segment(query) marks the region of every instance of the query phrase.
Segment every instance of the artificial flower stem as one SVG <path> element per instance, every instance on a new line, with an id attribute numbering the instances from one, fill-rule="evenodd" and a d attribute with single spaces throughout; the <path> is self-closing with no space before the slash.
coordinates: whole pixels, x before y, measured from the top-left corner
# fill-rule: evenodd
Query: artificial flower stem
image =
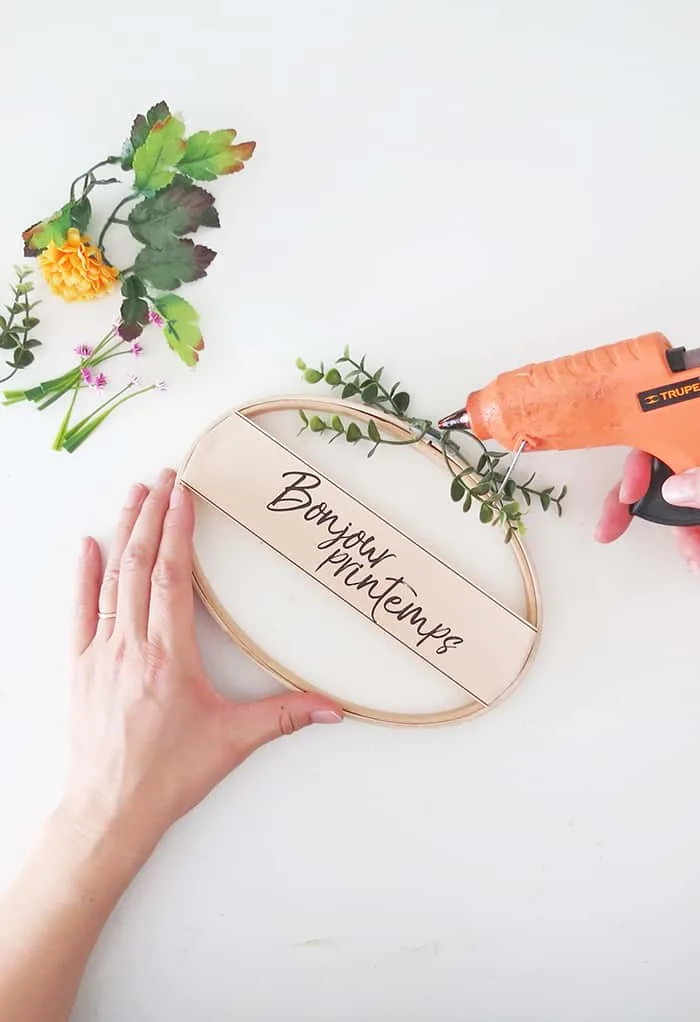
<path id="1" fill-rule="evenodd" d="M 57 451 L 61 449 L 68 427 L 80 387 L 79 380 L 75 385 L 70 403 L 65 415 L 62 421 L 52 446 L 53 450 Z"/>
<path id="2" fill-rule="evenodd" d="M 104 246 L 103 244 L 105 236 L 109 228 L 115 221 L 115 216 L 122 207 L 129 202 L 139 198 L 139 194 L 135 192 L 130 193 L 119 202 L 108 217 L 101 231 L 97 241 L 97 246 L 104 255 Z"/>
<path id="3" fill-rule="evenodd" d="M 76 426 L 64 437 L 63 449 L 71 453 L 75 451 L 107 417 L 119 407 L 135 397 L 156 389 L 154 384 L 131 393 L 125 394 L 120 398 L 117 394 L 108 407 L 95 419 L 91 418 L 89 422 L 80 430 Z"/>
<path id="4" fill-rule="evenodd" d="M 97 163 L 84 172 L 78 175 L 71 184 L 70 189 L 70 198 L 71 202 L 75 201 L 75 187 L 80 180 L 83 179 L 87 180 L 88 176 L 101 167 L 119 162 L 119 157 L 111 156 Z"/>
<path id="5" fill-rule="evenodd" d="M 131 389 L 131 384 L 128 384 L 111 397 L 106 400 L 81 420 L 68 432 L 67 437 L 79 431 L 87 425 L 105 409 L 111 404 L 125 394 L 127 390 Z"/>

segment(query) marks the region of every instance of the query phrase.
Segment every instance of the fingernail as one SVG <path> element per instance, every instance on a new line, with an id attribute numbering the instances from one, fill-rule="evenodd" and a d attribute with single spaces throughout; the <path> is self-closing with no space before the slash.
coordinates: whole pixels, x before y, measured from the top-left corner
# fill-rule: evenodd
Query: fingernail
<path id="1" fill-rule="evenodd" d="M 603 543 L 606 542 L 605 530 L 604 527 L 603 522 L 599 522 L 594 532 L 594 540 L 599 543 Z"/>
<path id="2" fill-rule="evenodd" d="M 141 499 L 144 489 L 143 484 L 135 484 L 130 487 L 127 495 L 124 508 L 131 509 L 137 506 Z"/>
<path id="3" fill-rule="evenodd" d="M 619 494 L 619 501 L 624 504 L 628 504 L 632 503 L 632 499 L 629 492 L 629 485 L 624 479 L 620 485 Z"/>
<path id="4" fill-rule="evenodd" d="M 183 486 L 179 483 L 174 486 L 170 496 L 169 506 L 171 509 L 175 509 L 181 505 L 183 498 Z"/>
<path id="5" fill-rule="evenodd" d="M 324 724 L 335 724 L 341 722 L 343 719 L 342 715 L 333 710 L 327 709 L 318 709 L 311 712 L 310 718 L 313 723 Z"/>
<path id="6" fill-rule="evenodd" d="M 90 555 L 92 548 L 92 539 L 89 537 L 85 537 L 81 540 L 80 551 L 80 558 L 85 559 Z"/>
<path id="7" fill-rule="evenodd" d="M 166 468 L 161 471 L 158 478 L 157 482 L 158 486 L 162 487 L 168 485 L 174 478 L 175 474 L 172 469 Z"/>
<path id="8" fill-rule="evenodd" d="M 698 489 L 697 478 L 694 473 L 688 473 L 674 476 L 670 478 L 663 484 L 662 491 L 662 495 L 667 502 L 681 506 L 693 505 L 697 500 L 697 493 Z"/>

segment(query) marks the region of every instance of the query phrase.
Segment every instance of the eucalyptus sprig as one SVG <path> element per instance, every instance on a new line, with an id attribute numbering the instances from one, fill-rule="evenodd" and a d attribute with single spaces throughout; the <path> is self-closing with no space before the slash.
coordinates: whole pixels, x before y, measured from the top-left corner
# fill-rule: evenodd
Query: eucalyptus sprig
<path id="1" fill-rule="evenodd" d="M 41 346 L 41 341 L 30 335 L 39 323 L 39 318 L 31 312 L 40 304 L 39 300 L 30 301 L 29 297 L 34 288 L 31 278 L 32 270 L 27 267 L 15 266 L 16 282 L 11 288 L 13 298 L 10 304 L 6 305 L 7 317 L 0 315 L 0 349 L 13 353 L 11 361 L 6 360 L 6 365 L 10 367 L 10 372 L 0 379 L 1 384 L 15 376 L 18 371 L 31 365 L 35 357 L 31 349 Z"/>
<path id="2" fill-rule="evenodd" d="M 358 397 L 364 404 L 395 416 L 411 428 L 414 436 L 403 441 L 384 436 L 380 424 L 370 418 L 365 433 L 356 421 L 345 422 L 338 414 L 327 420 L 316 414 L 300 411 L 303 432 L 307 429 L 314 433 L 328 435 L 331 443 L 342 437 L 350 444 L 365 442 L 371 445 L 367 456 L 372 456 L 380 445 L 401 446 L 414 444 L 426 438 L 441 449 L 445 463 L 451 474 L 450 495 L 453 502 L 461 503 L 464 513 L 478 507 L 480 522 L 504 528 L 506 542 L 510 541 L 515 533 L 522 534 L 525 530 L 521 500 L 529 508 L 535 498 L 544 512 L 553 507 L 561 517 L 563 501 L 567 493 L 566 485 L 555 495 L 555 487 L 539 488 L 532 485 L 537 477 L 533 472 L 523 483 L 512 477 L 507 479 L 501 463 L 511 452 L 491 450 L 470 431 L 460 432 L 460 439 L 467 439 L 477 447 L 478 457 L 467 458 L 450 430 L 441 430 L 429 419 L 409 415 L 411 397 L 398 381 L 389 387 L 383 382 L 384 367 L 374 371 L 367 367 L 365 354 L 357 361 L 346 347 L 341 357 L 327 370 L 322 362 L 318 368 L 309 366 L 300 357 L 296 363 L 306 382 L 312 384 L 324 382 L 334 390 L 341 389 L 341 398 L 348 400 Z M 456 471 L 451 455 L 458 455 L 465 468 Z M 474 483 L 468 478 L 478 476 L 478 482 Z"/>

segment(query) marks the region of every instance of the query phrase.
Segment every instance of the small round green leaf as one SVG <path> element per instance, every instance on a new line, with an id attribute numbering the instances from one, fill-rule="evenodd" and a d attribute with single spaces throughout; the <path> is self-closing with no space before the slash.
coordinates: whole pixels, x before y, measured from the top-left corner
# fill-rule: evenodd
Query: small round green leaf
<path id="1" fill-rule="evenodd" d="M 362 393 L 362 399 L 364 403 L 370 404 L 376 401 L 378 394 L 378 386 L 370 380 L 369 385 L 363 386 Z"/>
<path id="2" fill-rule="evenodd" d="M 551 503 L 551 499 L 550 495 L 546 492 L 542 492 L 540 495 L 540 500 L 543 511 L 547 511 Z"/>
<path id="3" fill-rule="evenodd" d="M 323 373 L 315 369 L 309 368 L 304 371 L 304 377 L 306 381 L 311 384 L 315 384 L 319 382 L 323 379 Z"/>
<path id="4" fill-rule="evenodd" d="M 14 365 L 19 368 L 24 368 L 30 365 L 34 360 L 34 356 L 32 352 L 22 347 L 17 347 L 14 352 L 13 359 Z"/>
<path id="5" fill-rule="evenodd" d="M 307 367 L 305 361 L 300 357 L 296 359 L 296 366 L 300 371 L 304 372 Z"/>
<path id="6" fill-rule="evenodd" d="M 317 416 L 313 416 L 309 422 L 309 426 L 312 432 L 323 432 L 326 428 L 326 424 L 321 418 Z"/>
<path id="7" fill-rule="evenodd" d="M 336 368 L 332 368 L 327 371 L 325 378 L 326 383 L 333 387 L 339 386 L 342 382 L 342 378 L 340 373 Z"/>
<path id="8" fill-rule="evenodd" d="M 344 387 L 341 395 L 343 399 L 346 399 L 356 395 L 359 389 L 355 383 L 347 382 Z"/>
<path id="9" fill-rule="evenodd" d="M 382 440 L 378 429 L 376 423 L 372 420 L 370 420 L 367 429 L 368 435 L 373 442 L 378 443 Z"/>
<path id="10" fill-rule="evenodd" d="M 452 481 L 450 491 L 451 499 L 456 502 L 461 501 L 465 495 L 465 487 L 459 479 L 455 478 Z"/>
<path id="11" fill-rule="evenodd" d="M 480 521 L 485 524 L 491 522 L 494 513 L 491 506 L 483 502 L 479 514 Z"/>
<path id="12" fill-rule="evenodd" d="M 395 395 L 393 399 L 395 407 L 400 414 L 404 414 L 408 408 L 410 403 L 410 396 L 406 391 L 402 391 Z"/>
<path id="13" fill-rule="evenodd" d="M 361 439 L 362 435 L 361 431 L 357 424 L 353 422 L 348 425 L 346 432 L 346 440 L 350 443 L 355 443 Z"/>
<path id="14" fill-rule="evenodd" d="M 342 421 L 338 415 L 334 415 L 331 420 L 331 427 L 339 433 L 344 433 L 344 427 Z"/>

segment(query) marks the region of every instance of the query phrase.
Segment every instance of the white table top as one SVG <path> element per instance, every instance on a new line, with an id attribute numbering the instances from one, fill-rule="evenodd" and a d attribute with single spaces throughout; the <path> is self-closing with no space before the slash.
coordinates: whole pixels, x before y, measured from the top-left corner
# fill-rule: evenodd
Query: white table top
<path id="1" fill-rule="evenodd" d="M 239 401 L 299 389 L 293 358 L 330 359 L 348 342 L 401 376 L 420 406 L 435 414 L 455 407 L 469 389 L 518 364 L 660 328 L 676 343 L 696 347 L 700 283 L 699 12 L 691 3 L 424 2 L 235 2 L 89 4 L 78 0 L 69 7 L 39 2 L 33 15 L 12 4 L 3 23 L 3 200 L 0 204 L 0 267 L 19 261 L 21 230 L 60 204 L 69 179 L 119 142 L 135 112 L 165 97 L 193 128 L 232 125 L 259 146 L 245 173 L 214 185 L 224 225 L 210 276 L 185 291 L 201 311 L 208 347 L 194 376 L 164 350 L 148 355 L 143 371 L 169 377 L 167 396 L 135 402 L 73 457 L 49 451 L 55 417 L 25 409 L 0 410 L 3 538 L 0 766 L 3 775 L 0 879 L 9 879 L 56 795 L 65 754 L 67 691 L 63 665 L 73 559 L 82 531 L 106 538 L 127 484 L 179 459 L 212 416 Z M 669 532 L 639 523 L 615 548 L 597 548 L 590 539 L 603 495 L 616 477 L 623 453 L 608 451 L 553 456 L 545 471 L 572 490 L 563 520 L 533 515 L 528 542 L 540 576 L 546 616 L 543 646 L 527 680 L 500 709 L 457 727 L 419 731 L 348 724 L 309 730 L 261 751 L 170 834 L 111 919 L 90 967 L 75 1018 L 80 1022 L 300 1019 L 309 1022 L 472 1019 L 480 1022 L 696 1019 L 700 1003 L 693 961 L 700 921 L 697 891 L 700 694 L 697 646 L 698 580 L 678 561 Z M 77 309 L 46 300 L 38 377 L 64 365 L 74 342 L 91 338 L 116 308 L 117 298 Z M 212 677 L 231 695 L 275 690 L 201 614 L 201 638 Z"/>

